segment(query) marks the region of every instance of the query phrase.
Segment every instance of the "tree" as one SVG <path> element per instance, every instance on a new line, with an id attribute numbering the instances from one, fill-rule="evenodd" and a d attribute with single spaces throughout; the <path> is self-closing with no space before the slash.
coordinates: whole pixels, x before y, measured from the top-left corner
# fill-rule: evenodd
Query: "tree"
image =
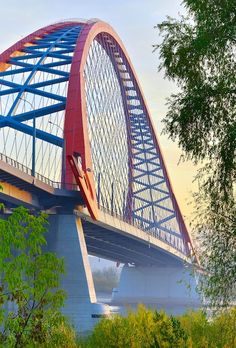
<path id="1" fill-rule="evenodd" d="M 202 245 L 201 254 L 202 264 L 208 272 L 207 277 L 203 277 L 200 288 L 209 299 L 213 305 L 227 305 L 230 301 L 235 299 L 236 265 L 236 203 L 235 199 L 236 177 L 236 62 L 235 54 L 236 50 L 236 0 L 183 0 L 187 13 L 186 17 L 181 16 L 179 20 L 169 18 L 157 26 L 163 39 L 161 44 L 154 47 L 159 50 L 161 60 L 160 69 L 164 69 L 166 77 L 176 82 L 179 88 L 178 93 L 172 94 L 168 101 L 168 111 L 165 121 L 165 131 L 173 140 L 177 140 L 183 151 L 183 157 L 202 164 L 202 168 L 197 175 L 200 183 L 199 193 L 196 199 L 198 213 L 196 227 Z"/>
<path id="2" fill-rule="evenodd" d="M 43 252 L 43 247 L 47 244 L 44 235 L 46 231 L 47 221 L 46 215 L 43 212 L 36 215 L 29 214 L 26 208 L 20 207 L 13 210 L 13 213 L 5 219 L 0 219 L 0 323 L 2 328 L 0 336 L 0 341 L 4 347 L 26 347 L 30 343 L 33 345 L 39 343 L 43 343 L 49 338 L 51 333 L 55 332 L 55 328 L 63 322 L 63 318 L 58 311 L 63 304 L 65 295 L 63 291 L 58 289 L 60 276 L 64 271 L 64 267 L 63 260 L 56 257 L 53 253 L 47 252 Z M 10 304 L 14 309 L 10 311 L 5 308 Z"/>
<path id="3" fill-rule="evenodd" d="M 93 278 L 96 291 L 101 292 L 108 292 L 106 293 L 112 292 L 113 288 L 117 287 L 118 286 L 119 276 L 118 271 L 113 267 L 108 267 L 101 270 L 97 270 L 93 271 Z"/>
<path id="4" fill-rule="evenodd" d="M 206 269 L 207 273 L 200 278 L 199 287 L 200 292 L 202 292 L 206 298 L 210 300 L 210 305 L 215 309 L 219 309 L 228 307 L 230 303 L 235 301 L 236 295 L 236 211 L 235 206 L 229 207 L 225 204 L 220 205 L 218 201 L 216 208 L 214 203 L 204 205 L 206 198 L 206 194 L 203 193 L 203 197 L 201 197 L 201 192 L 198 197 L 197 208 L 198 206 L 197 215 L 195 221 L 195 229 L 198 233 L 198 240 L 200 245 L 201 265 Z M 211 198 L 214 196 L 211 193 Z M 215 199 L 218 199 L 217 194 Z"/>

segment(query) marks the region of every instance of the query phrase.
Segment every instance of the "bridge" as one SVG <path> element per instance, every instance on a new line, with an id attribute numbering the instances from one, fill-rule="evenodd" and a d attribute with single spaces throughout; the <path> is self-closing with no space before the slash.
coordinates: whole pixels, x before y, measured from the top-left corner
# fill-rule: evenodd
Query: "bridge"
<path id="1" fill-rule="evenodd" d="M 60 22 L 40 29 L 22 39 L 0 55 L 0 183 L 4 190 L 0 192 L 0 199 L 9 210 L 20 204 L 34 210 L 46 210 L 49 215 L 48 249 L 64 257 L 67 272 L 62 281 L 62 286 L 69 294 L 63 311 L 80 331 L 90 329 L 99 318 L 110 313 L 109 306 L 97 302 L 88 256 L 90 254 L 125 264 L 122 270 L 119 287 L 113 297 L 113 303 L 158 302 L 162 307 L 176 310 L 199 306 L 199 299 L 194 289 L 196 284 L 195 278 L 187 272 L 197 260 L 192 241 L 187 229 L 172 188 L 164 160 L 145 99 L 130 59 L 119 37 L 109 25 L 99 20 Z M 188 293 L 183 282 L 188 282 L 192 287 L 191 297 Z"/>

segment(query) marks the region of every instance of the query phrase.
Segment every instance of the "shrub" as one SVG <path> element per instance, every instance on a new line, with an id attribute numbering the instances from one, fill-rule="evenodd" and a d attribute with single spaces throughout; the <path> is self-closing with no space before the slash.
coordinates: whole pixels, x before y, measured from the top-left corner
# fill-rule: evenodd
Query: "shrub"
<path id="1" fill-rule="evenodd" d="M 137 311 L 128 311 L 128 315 L 125 317 L 118 315 L 113 316 L 112 319 L 102 319 L 96 326 L 90 336 L 85 339 L 78 341 L 79 347 L 90 348 L 236 348 L 236 307 L 209 320 L 203 311 L 194 312 L 190 311 L 179 317 L 169 316 L 163 311 L 159 312 L 147 309 L 143 305 L 139 305 Z"/>
<path id="2" fill-rule="evenodd" d="M 115 315 L 112 319 L 104 319 L 99 322 L 90 336 L 87 341 L 87 347 L 106 348 L 126 348 L 124 347 L 139 348 L 141 347 L 150 348 L 158 347 L 163 348 L 173 348 L 171 347 L 180 348 L 191 347 L 188 342 L 188 338 L 183 329 L 179 320 L 175 318 L 169 317 L 163 312 L 158 313 L 146 308 L 142 305 L 138 305 L 137 312 L 129 311 L 127 317 L 123 317 L 119 315 Z"/>
<path id="3" fill-rule="evenodd" d="M 206 314 L 201 311 L 195 312 L 189 312 L 179 317 L 179 319 L 186 332 L 191 339 L 192 345 L 193 348 L 236 348 L 236 306 L 230 310 L 220 314 L 208 320 Z"/>

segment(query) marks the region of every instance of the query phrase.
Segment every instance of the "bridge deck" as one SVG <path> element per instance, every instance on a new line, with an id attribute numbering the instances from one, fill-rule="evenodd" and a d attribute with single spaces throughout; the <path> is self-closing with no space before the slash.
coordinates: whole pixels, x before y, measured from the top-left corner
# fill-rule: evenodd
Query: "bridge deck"
<path id="1" fill-rule="evenodd" d="M 77 204 L 82 204 L 83 202 L 79 191 L 75 190 L 76 186 L 66 185 L 62 186 L 62 183 L 54 182 L 36 173 L 34 177 L 31 174 L 31 170 L 14 160 L 0 153 L 0 185 L 4 188 L 0 193 L 0 200 L 10 207 L 19 205 L 23 205 L 29 208 L 42 209 L 48 209 L 54 206 L 60 207 L 65 205 L 65 199 L 67 199 L 66 204 L 68 209 L 73 207 Z"/>
<path id="2" fill-rule="evenodd" d="M 83 200 L 79 191 L 75 190 L 75 187 L 62 187 L 61 183 L 57 183 L 37 174 L 33 177 L 29 168 L 23 166 L 10 158 L 0 154 L 0 183 L 4 190 L 0 192 L 0 200 L 4 202 L 10 208 L 18 205 L 22 205 L 34 209 L 49 209 L 49 213 L 52 212 L 52 208 L 56 208 L 57 213 L 68 213 L 72 214 L 75 207 L 80 206 L 80 211 L 75 211 L 76 214 L 82 218 L 86 242 L 89 254 L 102 257 L 122 263 L 159 265 L 163 266 L 168 265 L 181 266 L 185 262 L 190 262 L 189 258 L 168 243 L 168 240 L 161 240 L 133 225 L 123 221 L 119 217 L 113 216 L 108 212 L 104 212 L 100 206 L 98 221 L 92 220 L 86 208 L 81 208 L 84 204 Z"/>
<path id="3" fill-rule="evenodd" d="M 98 221 L 93 221 L 88 214 L 87 209 L 83 209 L 82 211 L 76 211 L 77 215 L 82 218 L 86 242 L 89 254 L 123 263 L 132 263 L 140 265 L 159 265 L 163 267 L 164 265 L 183 266 L 184 262 L 190 262 L 189 258 L 166 243 L 127 223 L 100 210 Z"/>

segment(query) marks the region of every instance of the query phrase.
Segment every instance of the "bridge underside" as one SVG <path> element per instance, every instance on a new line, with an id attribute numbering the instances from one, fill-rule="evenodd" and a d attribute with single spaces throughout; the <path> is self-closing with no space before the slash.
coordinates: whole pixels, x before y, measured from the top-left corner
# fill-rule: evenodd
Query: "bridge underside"
<path id="1" fill-rule="evenodd" d="M 122 230 L 119 232 L 82 220 L 83 227 L 88 253 L 95 256 L 126 264 L 128 263 L 138 265 L 158 265 L 163 267 L 172 265 L 176 267 L 183 265 L 183 261 L 178 260 L 177 258 L 152 245 L 147 241 L 139 242 L 141 241 L 128 236 L 124 235 Z"/>
<path id="2" fill-rule="evenodd" d="M 18 168 L 18 162 L 13 162 L 9 159 L 5 158 L 0 161 L 0 185 L 3 186 L 3 191 L 0 191 L 0 197 L 8 209 L 18 205 L 23 205 L 31 209 L 44 209 L 51 213 L 73 214 L 74 209 L 80 205 L 80 210 L 76 210 L 76 214 L 82 219 L 83 229 L 89 254 L 126 264 L 145 265 L 158 265 L 164 267 L 166 265 L 178 267 L 183 265 L 184 259 L 182 254 L 178 254 L 178 252 L 166 244 L 160 241 L 137 228 L 124 222 L 101 211 L 99 220 L 95 222 L 91 218 L 87 212 L 83 207 L 83 202 L 80 191 L 75 191 L 62 188 L 59 183 L 48 182 L 44 182 L 42 177 L 39 178 L 31 176 L 30 170 L 26 168 Z M 24 173 L 22 169 L 26 169 Z"/>

